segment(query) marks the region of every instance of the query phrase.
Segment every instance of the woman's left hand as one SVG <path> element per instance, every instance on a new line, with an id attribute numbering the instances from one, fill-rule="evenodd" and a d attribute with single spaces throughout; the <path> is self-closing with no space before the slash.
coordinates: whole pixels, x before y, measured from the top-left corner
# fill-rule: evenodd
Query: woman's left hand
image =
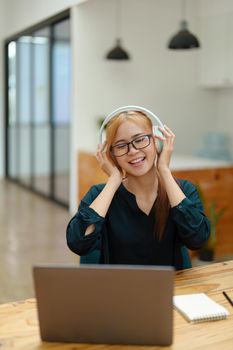
<path id="1" fill-rule="evenodd" d="M 163 147 L 161 152 L 162 153 L 158 154 L 157 165 L 159 171 L 163 171 L 164 170 L 169 169 L 170 162 L 174 147 L 175 134 L 166 126 L 164 126 L 164 129 L 160 128 L 159 128 L 162 133 L 164 137 L 164 138 L 159 139 L 163 142 Z"/>

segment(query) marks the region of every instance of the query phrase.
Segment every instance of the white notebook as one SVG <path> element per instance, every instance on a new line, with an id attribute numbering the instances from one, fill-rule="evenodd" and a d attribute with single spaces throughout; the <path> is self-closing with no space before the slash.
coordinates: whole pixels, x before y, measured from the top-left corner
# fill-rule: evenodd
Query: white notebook
<path id="1" fill-rule="evenodd" d="M 181 312 L 181 313 L 188 321 L 193 322 L 200 322 L 216 320 L 225 319 L 229 313 L 224 307 L 217 303 L 209 297 L 204 293 L 194 293 L 196 294 L 178 295 L 173 297 L 173 303 L 177 310 Z"/>

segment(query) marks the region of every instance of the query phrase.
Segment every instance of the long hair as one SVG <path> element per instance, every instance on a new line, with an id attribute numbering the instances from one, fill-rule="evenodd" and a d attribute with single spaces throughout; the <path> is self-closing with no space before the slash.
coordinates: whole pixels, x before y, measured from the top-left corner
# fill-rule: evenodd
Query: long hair
<path id="1" fill-rule="evenodd" d="M 116 160 L 112 155 L 110 149 L 113 142 L 116 134 L 119 127 L 123 122 L 127 120 L 132 121 L 136 124 L 146 126 L 151 133 L 153 128 L 151 120 L 147 116 L 147 115 L 142 112 L 136 111 L 128 111 L 119 114 L 112 118 L 109 122 L 106 127 L 106 131 L 107 153 L 108 157 L 113 161 L 116 166 L 118 166 Z M 160 241 L 163 236 L 166 225 L 170 207 L 170 205 L 166 191 L 163 183 L 161 179 L 157 168 L 156 170 L 158 181 L 158 189 L 157 198 L 155 202 L 155 234 Z"/>

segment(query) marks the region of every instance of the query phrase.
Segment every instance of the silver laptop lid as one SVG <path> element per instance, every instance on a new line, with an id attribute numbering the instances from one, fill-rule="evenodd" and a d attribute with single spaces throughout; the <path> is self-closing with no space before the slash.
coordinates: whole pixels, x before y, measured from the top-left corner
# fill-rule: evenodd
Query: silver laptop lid
<path id="1" fill-rule="evenodd" d="M 157 345 L 168 345 L 172 343 L 173 323 L 173 308 L 172 304 L 174 269 L 169 267 L 106 265 L 56 266 L 55 265 L 34 266 L 33 271 L 38 310 L 41 338 L 46 341 L 90 343 Z"/>

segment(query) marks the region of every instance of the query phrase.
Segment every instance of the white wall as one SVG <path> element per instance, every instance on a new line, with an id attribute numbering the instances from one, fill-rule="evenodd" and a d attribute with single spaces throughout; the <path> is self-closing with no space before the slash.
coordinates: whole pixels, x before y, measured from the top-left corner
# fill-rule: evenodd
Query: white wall
<path id="1" fill-rule="evenodd" d="M 220 0 L 222 1 L 216 0 L 198 0 L 198 14 L 201 16 L 207 16 L 221 14 L 231 12 L 233 11 L 233 1 L 231 0 Z"/>
<path id="2" fill-rule="evenodd" d="M 198 141 L 209 126 L 209 121 L 216 122 L 216 103 L 213 93 L 199 88 L 198 83 L 198 67 L 197 62 L 199 51 L 192 50 L 179 52 L 168 50 L 166 46 L 168 39 L 178 30 L 180 18 L 180 2 L 168 0 L 128 0 L 122 1 L 122 31 L 123 43 L 132 56 L 132 60 L 127 62 L 111 62 L 104 59 L 106 52 L 113 46 L 115 37 L 115 23 L 114 0 L 95 0 L 80 5 L 77 9 L 77 33 L 78 66 L 77 79 L 77 96 L 79 127 L 77 131 L 77 148 L 95 150 L 97 139 L 97 120 L 99 116 L 104 116 L 118 106 L 129 104 L 143 105 L 150 109 L 172 128 L 177 135 L 176 148 L 176 153 L 196 154 Z M 197 3 L 193 1 L 187 1 L 187 15 L 191 30 L 197 33 Z"/>
<path id="3" fill-rule="evenodd" d="M 213 98 L 214 103 L 216 110 L 214 114 L 213 120 L 209 114 L 209 130 L 227 133 L 230 138 L 230 144 L 229 146 L 231 154 L 233 158 L 233 130 L 232 126 L 233 106 L 233 87 L 227 87 L 229 88 L 208 89 L 203 91 L 209 91 Z M 218 19 L 218 15 L 221 20 L 223 14 L 230 14 L 233 19 L 233 0 L 198 0 L 198 17 L 201 19 L 206 17 L 210 18 L 212 17 L 216 22 Z M 233 49 L 230 45 L 232 45 L 231 34 L 226 32 L 226 43 L 229 42 L 229 52 L 233 51 Z M 218 58 L 220 70 L 223 63 L 221 59 L 221 53 Z M 229 66 L 233 71 L 233 62 Z M 213 36 L 212 41 L 217 40 Z M 223 56 L 225 53 L 223 51 Z"/>
<path id="4" fill-rule="evenodd" d="M 233 141 L 233 129 L 232 125 L 233 115 L 233 89 L 231 88 L 229 89 L 223 89 L 218 91 L 217 94 L 218 95 L 217 102 L 217 124 L 216 126 L 219 131 L 225 131 L 227 130 L 231 136 L 231 140 Z M 233 144 L 231 148 L 233 151 Z"/>

